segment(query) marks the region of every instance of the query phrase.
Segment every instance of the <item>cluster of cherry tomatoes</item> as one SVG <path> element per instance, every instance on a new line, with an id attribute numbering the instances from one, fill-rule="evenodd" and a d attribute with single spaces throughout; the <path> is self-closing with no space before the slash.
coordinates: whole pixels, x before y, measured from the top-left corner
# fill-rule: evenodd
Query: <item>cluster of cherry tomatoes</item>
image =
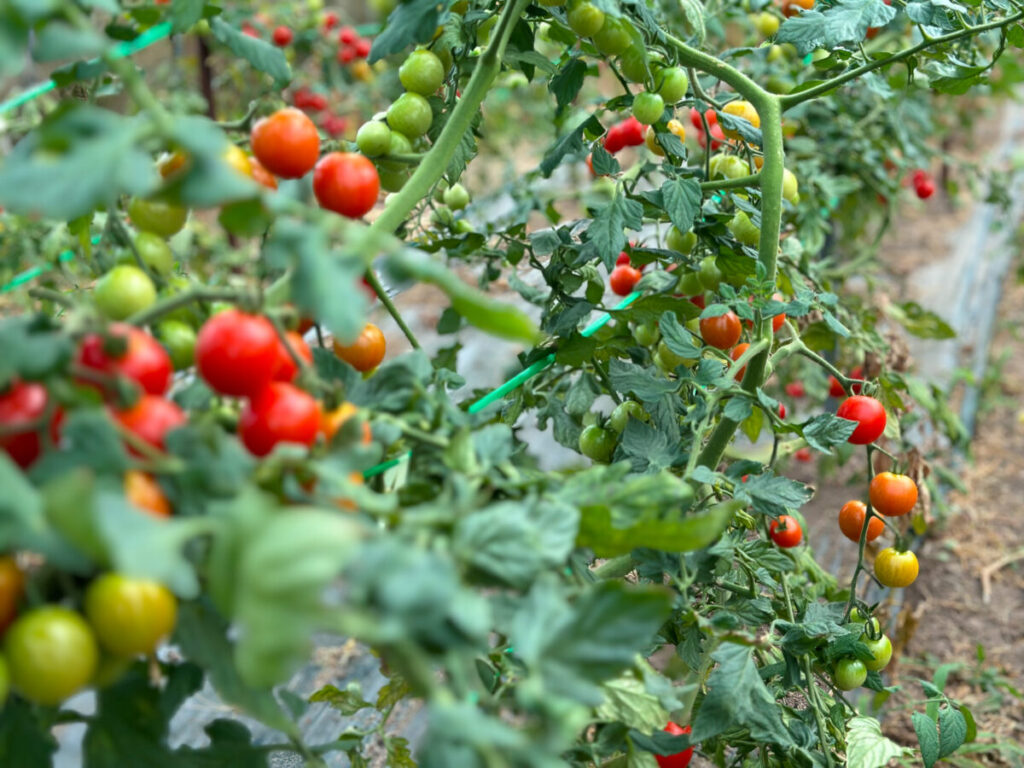
<path id="1" fill-rule="evenodd" d="M 78 610 L 59 604 L 43 604 L 21 611 L 26 597 L 26 574 L 13 556 L 2 556 L 0 560 L 0 703 L 1 707 L 12 689 L 30 702 L 53 707 L 85 687 L 112 683 L 136 657 L 153 653 L 161 641 L 173 631 L 177 617 L 177 599 L 163 584 L 114 572 L 103 573 L 92 580 L 85 590 Z"/>
<path id="2" fill-rule="evenodd" d="M 926 171 L 922 169 L 916 169 L 911 176 L 911 184 L 913 185 L 916 195 L 921 199 L 926 199 L 932 196 L 936 189 L 934 181 L 931 175 Z"/>

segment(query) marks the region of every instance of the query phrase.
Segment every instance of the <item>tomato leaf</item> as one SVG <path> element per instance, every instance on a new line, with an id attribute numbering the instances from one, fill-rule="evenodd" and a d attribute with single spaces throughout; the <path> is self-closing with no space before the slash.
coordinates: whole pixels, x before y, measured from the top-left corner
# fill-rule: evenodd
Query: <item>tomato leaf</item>
<path id="1" fill-rule="evenodd" d="M 656 376 L 653 371 L 614 357 L 609 364 L 609 377 L 617 392 L 624 394 L 632 394 L 644 402 L 653 403 L 665 395 L 677 391 L 679 387 L 678 382 L 672 381 L 660 376 Z"/>
<path id="2" fill-rule="evenodd" d="M 811 447 L 821 452 L 829 454 L 833 446 L 845 444 L 857 427 L 857 422 L 837 417 L 835 415 L 826 413 L 814 417 L 800 427 L 800 433 Z"/>
<path id="3" fill-rule="evenodd" d="M 82 58 L 99 55 L 107 45 L 103 36 L 90 29 L 81 29 L 60 21 L 51 21 L 40 30 L 32 50 L 34 61 L 47 62 L 59 60 Z"/>
<path id="4" fill-rule="evenodd" d="M 557 73 L 549 80 L 548 89 L 556 98 L 556 118 L 562 114 L 566 107 L 570 105 L 576 97 L 581 89 L 584 82 L 587 70 L 587 64 L 577 56 L 571 56 Z M 598 171 L 595 165 L 595 171 L 603 174 L 603 171 Z"/>
<path id="5" fill-rule="evenodd" d="M 210 21 L 210 26 L 215 38 L 226 46 L 236 55 L 244 59 L 257 70 L 270 75 L 278 86 L 283 86 L 292 79 L 292 73 L 284 54 L 283 50 L 266 41 L 246 35 L 219 16 L 215 16 Z"/>
<path id="6" fill-rule="evenodd" d="M 52 758 L 58 747 L 57 740 L 41 718 L 37 716 L 34 705 L 19 697 L 10 696 L 0 711 L 0 764 L 14 768 L 32 768 L 52 765 Z"/>
<path id="7" fill-rule="evenodd" d="M 332 685 L 327 685 L 310 695 L 309 701 L 315 703 L 325 702 L 334 709 L 349 717 L 364 708 L 374 708 L 372 704 L 363 699 L 358 683 L 352 683 L 343 691 Z"/>
<path id="8" fill-rule="evenodd" d="M 736 486 L 736 497 L 749 499 L 755 511 L 774 517 L 778 516 L 799 508 L 811 498 L 813 490 L 799 481 L 765 472 L 748 478 L 747 482 Z"/>
<path id="9" fill-rule="evenodd" d="M 644 732 L 659 731 L 669 719 L 657 696 L 647 690 L 646 684 L 631 671 L 601 685 L 604 701 L 595 711 L 595 716 L 598 721 L 622 724 Z"/>
<path id="10" fill-rule="evenodd" d="M 597 119 L 592 115 L 558 139 L 547 151 L 541 161 L 539 168 L 543 177 L 549 177 L 554 169 L 560 164 L 565 156 L 570 153 L 580 153 L 584 150 L 583 137 L 585 132 L 594 137 L 601 135 L 605 129 Z"/>
<path id="11" fill-rule="evenodd" d="M 940 759 L 940 747 L 937 723 L 926 715 L 919 712 L 912 712 L 912 724 L 917 736 L 923 762 L 926 768 L 931 768 Z"/>
<path id="12" fill-rule="evenodd" d="M 925 309 L 915 302 L 905 302 L 901 304 L 893 304 L 888 307 L 888 313 L 903 326 L 910 333 L 920 338 L 933 339 L 946 339 L 955 338 L 957 334 L 954 329 L 950 326 L 935 313 Z"/>
<path id="13" fill-rule="evenodd" d="M 947 705 L 940 709 L 938 715 L 939 737 L 939 753 L 940 759 L 951 754 L 964 743 L 967 735 L 967 721 L 959 709 Z"/>
<path id="14" fill-rule="evenodd" d="M 586 230 L 587 242 L 590 247 L 610 271 L 614 266 L 616 259 L 627 243 L 627 239 L 624 230 L 638 231 L 642 225 L 642 217 L 643 209 L 640 203 L 625 196 L 621 189 L 617 189 L 615 195 L 610 203 L 594 213 L 594 217 Z"/>
<path id="15" fill-rule="evenodd" d="M 388 17 L 381 33 L 374 39 L 368 60 L 372 64 L 381 59 L 404 50 L 413 43 L 425 43 L 430 41 L 437 27 L 445 23 L 452 0 L 409 0 L 397 4 Z"/>
<path id="16" fill-rule="evenodd" d="M 818 47 L 832 49 L 844 43 L 851 43 L 863 40 L 869 27 L 880 27 L 886 25 L 895 17 L 896 8 L 887 5 L 881 0 L 839 0 L 825 11 L 813 10 L 805 11 L 783 23 L 776 36 L 778 43 L 793 43 L 802 55 Z"/>
<path id="17" fill-rule="evenodd" d="M 752 659 L 753 649 L 731 642 L 724 642 L 710 657 L 718 663 L 707 680 L 708 693 L 697 711 L 691 735 L 692 742 L 700 742 L 713 737 L 727 730 L 740 727 L 748 729 L 754 741 L 771 743 L 784 747 L 792 745 L 792 738 L 782 722 L 774 697 L 765 686 Z"/>
<path id="18" fill-rule="evenodd" d="M 858 716 L 851 718 L 846 727 L 847 757 L 848 768 L 874 768 L 887 765 L 893 759 L 905 756 L 909 751 L 886 737 L 882 734 L 879 722 L 874 718 L 863 716 Z"/>
<path id="19" fill-rule="evenodd" d="M 659 327 L 663 340 L 670 351 L 680 357 L 690 359 L 700 359 L 702 350 L 694 343 L 695 336 L 681 324 L 674 313 L 666 311 L 659 320 Z"/>

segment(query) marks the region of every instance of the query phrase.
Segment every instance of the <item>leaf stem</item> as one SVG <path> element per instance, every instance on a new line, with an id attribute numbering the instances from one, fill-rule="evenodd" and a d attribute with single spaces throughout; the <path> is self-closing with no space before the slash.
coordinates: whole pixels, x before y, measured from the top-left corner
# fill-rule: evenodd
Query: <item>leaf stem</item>
<path id="1" fill-rule="evenodd" d="M 421 346 L 417 338 L 386 291 L 372 268 L 368 268 L 365 274 L 365 278 L 367 282 L 374 291 L 384 307 L 395 321 L 414 349 L 421 349 Z"/>
<path id="2" fill-rule="evenodd" d="M 128 318 L 127 323 L 139 326 L 147 325 L 173 311 L 195 301 L 215 301 L 220 300 L 237 301 L 249 295 L 244 289 L 197 287 L 186 290 L 158 302 Z"/>

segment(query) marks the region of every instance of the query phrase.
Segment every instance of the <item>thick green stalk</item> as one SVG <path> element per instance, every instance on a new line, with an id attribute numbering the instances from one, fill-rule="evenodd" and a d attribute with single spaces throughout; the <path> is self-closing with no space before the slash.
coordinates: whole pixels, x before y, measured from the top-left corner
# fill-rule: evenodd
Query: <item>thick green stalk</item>
<path id="1" fill-rule="evenodd" d="M 925 49 L 998 28 L 1008 26 L 1024 18 L 1024 10 L 1003 19 L 963 29 L 940 37 L 928 38 L 913 46 L 891 56 L 871 61 L 828 80 L 816 86 L 795 94 L 781 96 L 781 102 L 783 111 L 825 94 L 846 83 L 874 70 L 908 58 Z"/>
<path id="2" fill-rule="evenodd" d="M 500 71 L 503 54 L 514 24 L 523 13 L 530 0 L 509 0 L 494 31 L 491 42 L 481 55 L 476 68 L 440 135 L 401 191 L 395 194 L 379 217 L 371 225 L 371 229 L 391 233 L 396 231 L 419 202 L 427 196 L 432 188 L 443 175 L 463 138 L 471 128 L 472 122 L 494 79 Z"/>
<path id="3" fill-rule="evenodd" d="M 778 248 L 782 211 L 782 181 L 784 166 L 784 154 L 781 118 L 781 105 L 778 98 L 761 91 L 760 94 L 744 94 L 755 106 L 760 116 L 763 141 L 764 163 L 760 174 L 761 194 L 761 227 L 759 243 L 759 259 L 765 268 L 767 279 L 772 282 L 776 280 Z M 725 450 L 739 425 L 737 421 L 723 416 L 709 438 L 698 458 L 698 463 L 703 466 L 713 468 L 719 463 Z M 749 362 L 742 384 L 744 389 L 753 394 L 764 382 L 770 347 L 766 347 Z M 771 320 L 761 320 L 757 336 L 759 340 L 771 340 Z"/>

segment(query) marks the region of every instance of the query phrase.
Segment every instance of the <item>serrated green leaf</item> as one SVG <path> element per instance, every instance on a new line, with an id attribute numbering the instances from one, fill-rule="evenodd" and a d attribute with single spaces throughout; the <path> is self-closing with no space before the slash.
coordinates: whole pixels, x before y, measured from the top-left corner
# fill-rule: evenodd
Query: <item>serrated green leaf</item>
<path id="1" fill-rule="evenodd" d="M 926 768 L 931 768 L 936 763 L 940 756 L 938 729 L 936 722 L 927 716 L 919 712 L 912 712 L 912 723 L 917 736 L 923 762 Z"/>
<path id="2" fill-rule="evenodd" d="M 279 86 L 291 81 L 292 73 L 284 54 L 283 50 L 263 40 L 246 35 L 219 16 L 215 16 L 210 22 L 211 29 L 216 39 L 227 46 L 233 53 L 249 62 L 254 68 L 271 76 Z"/>
<path id="3" fill-rule="evenodd" d="M 776 38 L 779 43 L 792 43 L 802 55 L 818 47 L 831 49 L 846 43 L 863 41 L 868 28 L 885 26 L 895 17 L 896 9 L 887 5 L 881 0 L 837 0 L 836 4 L 823 11 L 815 10 L 806 11 L 785 21 L 780 28 Z"/>
<path id="4" fill-rule="evenodd" d="M 875 718 L 858 716 L 850 719 L 846 727 L 847 753 L 847 768 L 884 768 L 892 759 L 902 757 L 907 751 L 882 734 L 879 722 Z"/>
<path id="5" fill-rule="evenodd" d="M 810 446 L 821 452 L 830 453 L 833 446 L 845 444 L 857 426 L 857 422 L 837 417 L 835 415 L 826 413 L 817 415 L 800 427 L 800 432 Z"/>
<path id="6" fill-rule="evenodd" d="M 586 231 L 588 241 L 610 271 L 613 267 L 616 259 L 627 243 L 625 230 L 638 231 L 642 225 L 643 208 L 640 203 L 625 196 L 619 188 L 610 203 L 594 213 L 594 216 Z"/>
<path id="7" fill-rule="evenodd" d="M 628 553 L 637 548 L 646 547 L 669 552 L 694 551 L 708 546 L 718 538 L 728 525 L 736 511 L 744 507 L 743 503 L 732 500 L 720 503 L 703 512 L 687 515 L 666 516 L 661 519 L 639 519 L 625 527 L 619 527 L 614 519 L 611 506 L 585 506 L 581 509 L 582 515 L 577 545 L 589 547 L 600 557 L 611 557 Z"/>
<path id="8" fill-rule="evenodd" d="M 939 753 L 940 759 L 951 754 L 965 742 L 967 734 L 967 722 L 960 710 L 951 706 L 945 706 L 939 710 L 938 716 L 939 736 Z"/>

